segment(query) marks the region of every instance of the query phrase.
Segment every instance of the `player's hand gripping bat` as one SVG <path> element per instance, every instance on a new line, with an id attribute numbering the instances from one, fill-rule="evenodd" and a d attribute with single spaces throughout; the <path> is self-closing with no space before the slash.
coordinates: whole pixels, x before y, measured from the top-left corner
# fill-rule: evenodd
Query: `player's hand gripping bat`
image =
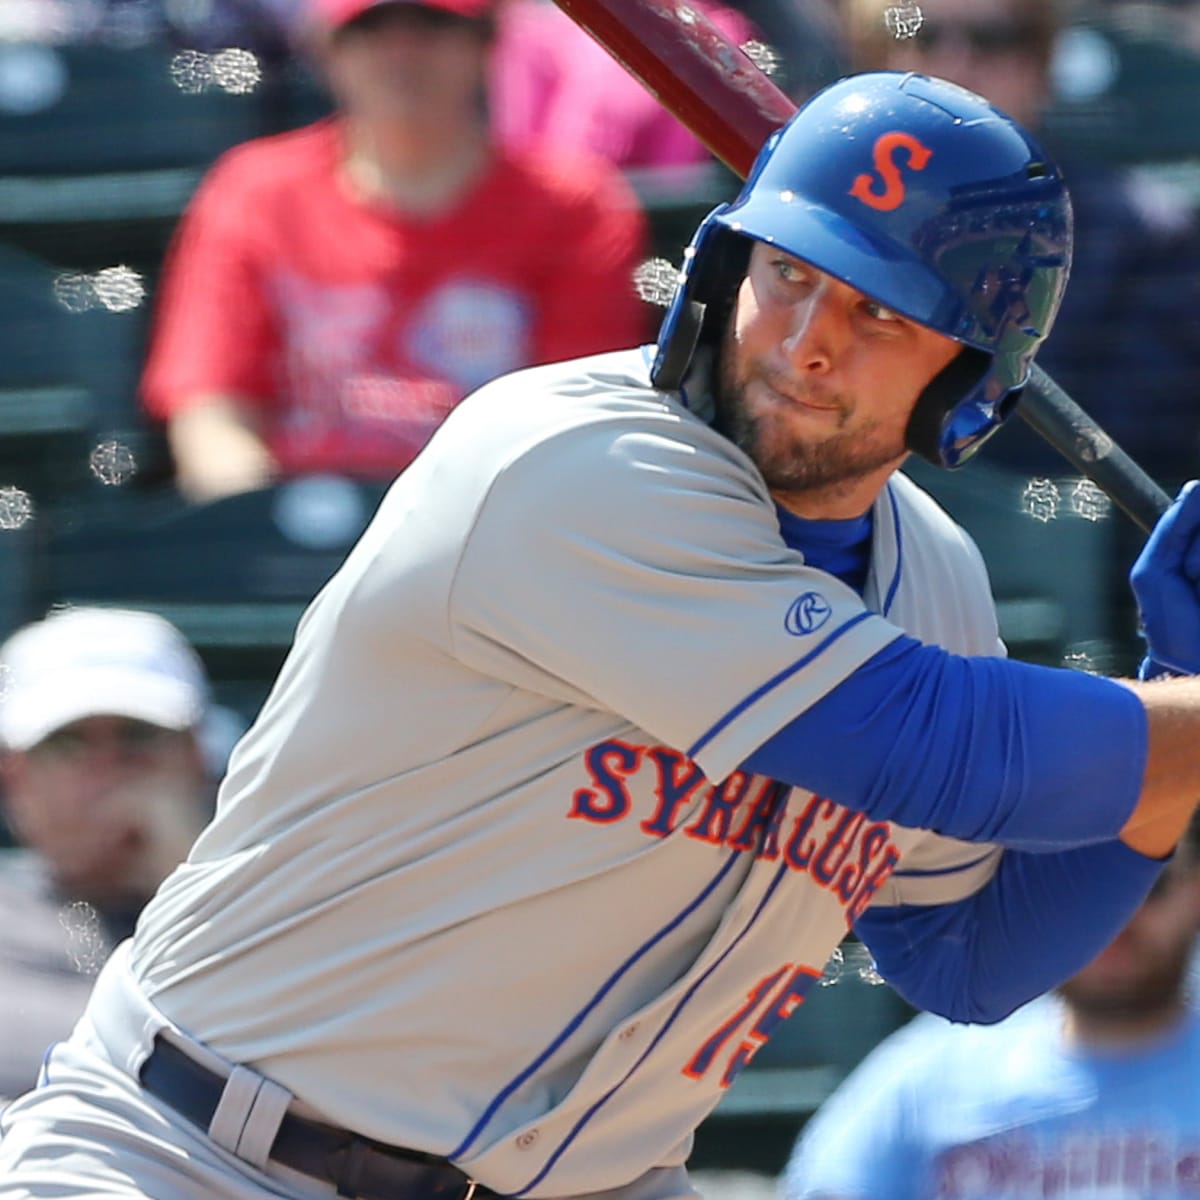
<path id="1" fill-rule="evenodd" d="M 684 0 L 556 0 L 557 5 L 601 44 L 676 117 L 696 134 L 712 153 L 744 180 L 766 138 L 789 119 L 797 107 L 763 72 L 702 13 Z M 1016 411 L 1082 474 L 1093 481 L 1142 529 L 1149 532 L 1171 498 L 1037 365 Z"/>

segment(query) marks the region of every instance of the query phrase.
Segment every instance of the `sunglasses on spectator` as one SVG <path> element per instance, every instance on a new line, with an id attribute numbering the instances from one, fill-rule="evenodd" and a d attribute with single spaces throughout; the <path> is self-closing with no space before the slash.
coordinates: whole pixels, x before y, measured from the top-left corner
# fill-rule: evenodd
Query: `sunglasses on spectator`
<path id="1" fill-rule="evenodd" d="M 915 41 L 917 47 L 926 51 L 936 51 L 951 42 L 969 47 L 975 54 L 986 55 L 1010 53 L 1033 49 L 1038 45 L 1039 37 L 1038 31 L 1031 23 L 1000 20 L 992 21 L 948 21 L 927 19 L 922 22 Z"/>

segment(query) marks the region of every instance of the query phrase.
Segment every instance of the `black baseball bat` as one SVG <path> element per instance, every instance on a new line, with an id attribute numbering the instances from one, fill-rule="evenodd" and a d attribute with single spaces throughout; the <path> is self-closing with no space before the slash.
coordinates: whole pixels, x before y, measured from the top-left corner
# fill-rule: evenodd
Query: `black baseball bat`
<path id="1" fill-rule="evenodd" d="M 1037 433 L 1053 446 L 1082 474 L 1094 482 L 1144 531 L 1149 532 L 1171 502 L 1171 497 L 1041 368 L 1034 363 L 1029 383 L 1015 410 Z"/>

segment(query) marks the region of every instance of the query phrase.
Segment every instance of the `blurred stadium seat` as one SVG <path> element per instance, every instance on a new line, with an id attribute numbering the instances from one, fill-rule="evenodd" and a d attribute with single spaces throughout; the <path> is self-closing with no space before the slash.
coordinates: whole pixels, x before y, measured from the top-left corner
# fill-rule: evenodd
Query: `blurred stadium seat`
<path id="1" fill-rule="evenodd" d="M 225 701 L 251 716 L 282 661 L 304 607 L 331 576 L 374 513 L 384 488 L 337 477 L 311 476 L 203 505 L 187 505 L 172 495 L 129 498 L 121 504 L 118 491 L 104 508 L 85 501 L 60 511 L 59 520 L 43 534 L 36 577 L 37 603 L 42 608 L 64 603 L 122 604 L 157 611 L 171 620 L 200 651 Z"/>
<path id="2" fill-rule="evenodd" d="M 1200 53 L 1179 36 L 1171 7 L 1140 2 L 1086 6 L 1060 40 L 1054 63 L 1055 100 L 1045 118 L 1044 129 L 1051 146 L 1069 149 L 1073 155 L 1095 161 L 1132 164 L 1196 158 L 1200 110 Z"/>
<path id="3" fill-rule="evenodd" d="M 0 446 L 1 483 L 25 488 L 47 503 L 72 494 L 90 477 L 89 455 L 98 443 L 119 442 L 134 456 L 142 479 L 159 477 L 166 468 L 164 439 L 142 417 L 135 394 L 148 321 L 144 280 L 122 267 L 96 275 L 65 271 L 20 249 L 0 242 Z"/>
<path id="4" fill-rule="evenodd" d="M 257 69 L 252 56 L 224 59 L 194 51 L 177 52 L 159 43 L 129 48 L 85 44 L 62 47 L 0 43 L 0 236 L 60 262 L 100 265 L 139 257 L 150 265 L 161 255 L 171 228 L 209 163 L 227 147 L 267 131 L 270 118 L 264 88 L 253 83 Z"/>
<path id="5" fill-rule="evenodd" d="M 1065 661 L 1086 669 L 1110 670 L 1134 631 L 1115 627 L 1113 562 L 1118 522 L 1127 521 L 1094 486 L 1075 477 L 1033 478 L 987 464 L 985 451 L 961 471 L 943 471 L 913 458 L 903 469 L 923 487 L 972 535 L 983 553 L 996 599 L 1001 633 L 1013 657 L 1058 665 Z"/>
<path id="6" fill-rule="evenodd" d="M 266 93 L 274 128 L 280 129 L 300 127 L 330 115 L 333 110 L 332 98 L 324 82 L 317 74 L 313 64 L 297 56 L 273 75 Z"/>
<path id="7" fill-rule="evenodd" d="M 733 200 L 741 183 L 731 171 L 715 161 L 678 167 L 636 169 L 625 172 L 649 218 L 651 252 L 670 261 L 676 268 L 682 263 L 683 253 L 698 225 L 711 209 L 719 203 Z"/>
<path id="8" fill-rule="evenodd" d="M 54 297 L 55 270 L 48 264 L 14 248 L 0 245 L 0 486 L 15 487 L 39 495 L 76 483 L 81 476 L 68 465 L 86 458 L 84 446 L 95 417 L 95 400 L 85 383 L 71 335 L 71 315 Z"/>
<path id="9" fill-rule="evenodd" d="M 244 59 L 245 83 L 227 79 L 228 86 L 249 88 L 244 93 L 225 89 L 214 76 L 213 57 L 191 52 L 176 53 L 158 44 L 129 48 L 86 44 L 55 47 L 24 45 L 0 45 L 0 159 L 6 175 L 69 176 L 204 165 L 229 146 L 263 131 L 257 86 L 249 87 L 255 69 Z M 6 71 L 25 80 L 24 85 L 2 86 Z"/>

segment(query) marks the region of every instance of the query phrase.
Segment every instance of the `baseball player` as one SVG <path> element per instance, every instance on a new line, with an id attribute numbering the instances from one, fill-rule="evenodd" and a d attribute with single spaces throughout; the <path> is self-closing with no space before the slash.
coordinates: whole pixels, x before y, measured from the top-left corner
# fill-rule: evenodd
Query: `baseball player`
<path id="1" fill-rule="evenodd" d="M 911 448 L 949 466 L 965 460 L 1011 411 L 1060 300 L 1070 261 L 1070 206 L 1058 169 L 1022 129 L 970 92 L 924 77 L 879 73 L 833 84 L 768 141 L 741 196 L 702 222 L 658 345 L 536 368 L 497 380 L 460 406 L 389 493 L 371 527 L 299 623 L 293 650 L 257 722 L 235 749 L 213 821 L 105 969 L 75 1034 L 48 1056 L 40 1086 L 6 1111 L 0 1148 L 0 1197 L 363 1197 L 369 1200 L 455 1200 L 492 1196 L 673 1200 L 694 1195 L 685 1171 L 693 1131 L 775 1028 L 798 1008 L 849 925 L 867 943 L 884 975 L 914 1003 L 958 1020 L 993 1021 L 1085 964 L 1138 907 L 1182 831 L 1200 788 L 1200 683 L 1119 681 L 1004 661 L 983 563 L 968 537 L 896 469 Z M 1135 574 L 1154 669 L 1200 669 L 1199 489 L 1184 492 L 1152 536 Z"/>

